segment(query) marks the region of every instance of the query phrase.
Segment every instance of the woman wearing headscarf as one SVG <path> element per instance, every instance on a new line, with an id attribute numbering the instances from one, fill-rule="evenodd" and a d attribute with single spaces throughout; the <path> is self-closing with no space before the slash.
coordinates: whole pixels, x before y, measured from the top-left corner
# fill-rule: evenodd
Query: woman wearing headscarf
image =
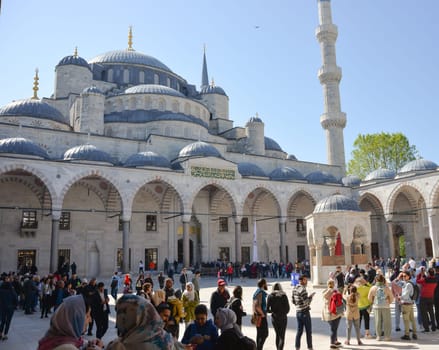
<path id="1" fill-rule="evenodd" d="M 163 321 L 153 305 L 150 302 L 139 296 L 126 294 L 121 297 L 117 302 L 116 309 L 117 311 L 116 322 L 119 338 L 109 343 L 105 350 L 169 350 L 173 349 L 174 343 L 171 334 L 167 333 L 163 328 Z"/>
<path id="2" fill-rule="evenodd" d="M 267 312 L 272 314 L 272 324 L 274 328 L 276 335 L 276 346 L 277 350 L 283 350 L 285 342 L 285 334 L 288 320 L 287 315 L 289 313 L 290 309 L 288 298 L 285 292 L 283 291 L 280 283 L 274 283 L 272 293 L 270 293 L 267 299 Z"/>
<path id="3" fill-rule="evenodd" d="M 50 327 L 43 338 L 39 342 L 38 350 L 64 350 L 87 349 L 102 349 L 103 345 L 102 341 L 98 339 L 86 343 L 81 335 L 86 331 L 90 317 L 90 308 L 86 304 L 82 295 L 78 295 L 65 298 L 63 302 L 57 309 L 51 319 L 50 323 Z"/>
<path id="4" fill-rule="evenodd" d="M 186 289 L 183 293 L 182 298 L 183 306 L 185 314 L 185 322 L 187 326 L 191 321 L 195 320 L 195 308 L 199 303 L 198 294 L 195 292 L 193 283 L 191 282 L 187 282 L 186 285 Z"/>
<path id="5" fill-rule="evenodd" d="M 324 304 L 322 311 L 322 320 L 328 322 L 330 329 L 330 348 L 333 349 L 339 348 L 341 344 L 338 340 L 338 329 L 341 318 L 344 312 L 337 308 L 334 308 L 332 304 L 333 299 L 333 295 L 338 293 L 340 298 L 342 299 L 341 293 L 335 288 L 335 284 L 334 280 L 330 279 L 327 282 L 327 288 L 322 292 L 323 296 Z"/>
<path id="6" fill-rule="evenodd" d="M 214 346 L 214 350 L 234 349 L 238 349 L 241 347 L 240 338 L 243 336 L 236 323 L 236 314 L 230 309 L 225 308 L 221 308 L 217 310 L 215 317 L 215 325 L 221 330 L 221 334 L 218 338 Z"/>

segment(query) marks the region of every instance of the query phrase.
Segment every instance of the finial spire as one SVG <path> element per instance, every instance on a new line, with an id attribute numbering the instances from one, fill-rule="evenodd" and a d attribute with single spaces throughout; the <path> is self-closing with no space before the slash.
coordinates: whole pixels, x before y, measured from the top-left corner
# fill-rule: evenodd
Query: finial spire
<path id="1" fill-rule="evenodd" d="M 132 42 L 133 37 L 132 30 L 132 26 L 129 26 L 128 41 L 128 46 L 127 50 L 130 51 L 134 51 L 133 46 L 132 48 L 133 40 Z"/>
<path id="2" fill-rule="evenodd" d="M 207 70 L 206 51 L 206 44 L 204 44 L 203 50 L 204 48 L 203 57 L 203 62 L 202 73 L 202 77 L 201 88 L 209 86 L 208 72 Z"/>
<path id="3" fill-rule="evenodd" d="M 214 87 L 215 85 L 214 79 L 212 76 L 211 82 L 211 86 Z"/>
<path id="4" fill-rule="evenodd" d="M 78 56 L 78 50 L 77 46 L 75 46 L 74 53 L 74 57 L 77 58 Z"/>
<path id="5" fill-rule="evenodd" d="M 38 97 L 39 83 L 38 84 L 39 78 L 38 73 L 39 71 L 37 67 L 35 70 L 34 82 L 33 87 L 33 91 L 34 91 L 32 99 L 39 99 Z"/>

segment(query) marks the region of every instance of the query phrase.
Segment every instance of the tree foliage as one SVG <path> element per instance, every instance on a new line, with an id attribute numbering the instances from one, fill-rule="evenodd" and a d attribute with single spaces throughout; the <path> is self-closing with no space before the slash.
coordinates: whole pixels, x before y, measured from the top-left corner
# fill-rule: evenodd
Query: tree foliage
<path id="1" fill-rule="evenodd" d="M 418 156 L 418 152 L 415 146 L 410 144 L 406 136 L 401 133 L 390 133 L 380 132 L 382 133 L 359 135 L 354 142 L 354 149 L 351 154 L 352 158 L 348 163 L 348 174 L 356 175 L 363 179 L 366 175 L 375 170 L 382 168 L 399 171 L 403 165 L 410 161 L 415 160 Z"/>

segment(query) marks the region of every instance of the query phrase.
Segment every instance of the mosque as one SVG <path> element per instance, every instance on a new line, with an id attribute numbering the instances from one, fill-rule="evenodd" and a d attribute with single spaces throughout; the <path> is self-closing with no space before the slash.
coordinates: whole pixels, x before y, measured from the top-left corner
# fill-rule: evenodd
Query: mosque
<path id="1" fill-rule="evenodd" d="M 275 140 L 265 135 L 263 116 L 253 115 L 244 126 L 236 126 L 229 116 L 229 97 L 224 89 L 209 81 L 206 52 L 203 57 L 200 87 L 190 83 L 156 58 L 134 50 L 131 28 L 127 48 L 106 52 L 87 61 L 76 52 L 61 59 L 55 68 L 55 85 L 51 97 L 38 98 L 38 71 L 34 77 L 33 97 L 14 101 L 0 108 L 0 271 L 16 270 L 35 264 L 41 274 L 57 270 L 63 263 L 75 261 L 81 276 L 110 275 L 115 271 L 136 271 L 140 259 L 162 270 L 164 261 L 178 261 L 186 266 L 219 260 L 239 262 L 309 260 L 318 281 L 328 265 L 363 263 L 375 257 L 412 256 L 416 258 L 439 256 L 439 173 L 435 162 L 419 159 L 408 163 L 397 173 L 387 169 L 377 169 L 362 180 L 355 176 L 346 176 L 343 131 L 347 119 L 341 108 L 339 85 L 343 73 L 336 63 L 335 44 L 338 31 L 332 20 L 330 0 L 318 0 L 319 22 L 315 35 L 321 47 L 322 65 L 317 74 L 323 89 L 323 112 L 319 121 L 326 133 L 327 165 L 298 159 L 284 150 Z"/>

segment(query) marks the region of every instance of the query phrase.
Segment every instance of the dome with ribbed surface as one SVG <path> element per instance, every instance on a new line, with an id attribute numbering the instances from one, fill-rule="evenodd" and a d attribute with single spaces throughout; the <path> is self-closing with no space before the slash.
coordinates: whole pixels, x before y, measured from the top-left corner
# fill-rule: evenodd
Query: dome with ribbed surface
<path id="1" fill-rule="evenodd" d="M 312 184 L 336 183 L 340 182 L 331 174 L 327 172 L 318 170 L 313 172 L 312 172 L 307 175 L 305 177 L 308 182 Z"/>
<path id="2" fill-rule="evenodd" d="M 431 161 L 424 159 L 419 159 L 406 163 L 401 169 L 398 173 L 399 174 L 407 173 L 412 172 L 420 172 L 436 170 L 438 166 L 437 164 Z"/>
<path id="3" fill-rule="evenodd" d="M 225 92 L 221 87 L 217 86 L 208 85 L 202 87 L 200 93 L 203 94 L 218 94 L 222 95 L 227 96 Z"/>
<path id="4" fill-rule="evenodd" d="M 268 137 L 264 137 L 265 146 L 265 150 L 268 150 L 279 151 L 283 152 L 282 148 L 280 146 L 277 142 L 272 139 Z"/>
<path id="5" fill-rule="evenodd" d="M 385 180 L 389 180 L 394 178 L 396 174 L 394 170 L 392 170 L 384 168 L 380 168 L 370 173 L 365 177 L 364 181 L 372 181 Z"/>
<path id="6" fill-rule="evenodd" d="M 321 200 L 317 203 L 313 213 L 319 213 L 339 211 L 361 211 L 360 207 L 356 201 L 344 195 L 336 194 L 337 195 L 332 195 Z"/>
<path id="7" fill-rule="evenodd" d="M 347 176 L 342 178 L 342 182 L 344 186 L 351 187 L 355 187 L 360 185 L 361 181 L 361 180 L 358 176 L 354 175 L 349 175 Z"/>
<path id="8" fill-rule="evenodd" d="M 279 181 L 300 180 L 305 180 L 304 176 L 297 170 L 293 168 L 285 166 L 274 169 L 269 175 L 270 180 Z"/>
<path id="9" fill-rule="evenodd" d="M 246 162 L 242 162 L 238 164 L 238 172 L 243 176 L 248 176 L 265 177 L 267 176 L 263 170 L 257 165 L 252 163 Z"/>
<path id="10" fill-rule="evenodd" d="M 21 137 L 15 137 L 13 138 L 8 138 L 0 140 L 0 153 L 16 154 L 21 155 L 25 155 L 37 157 L 45 159 L 49 159 L 49 156 L 45 150 L 41 147 L 32 141 Z"/>
<path id="11" fill-rule="evenodd" d="M 103 92 L 97 87 L 93 85 L 93 86 L 88 87 L 83 90 L 82 93 L 85 94 L 90 94 L 88 93 L 95 94 L 103 94 Z"/>
<path id="12" fill-rule="evenodd" d="M 292 160 L 296 161 L 298 160 L 296 156 L 292 154 L 288 154 L 286 158 L 288 160 Z"/>
<path id="13" fill-rule="evenodd" d="M 171 168 L 171 164 L 168 159 L 155 153 L 151 151 L 147 151 L 145 152 L 141 152 L 133 155 L 128 158 L 125 163 L 123 167 L 145 167 L 149 166 L 154 167 Z"/>
<path id="14" fill-rule="evenodd" d="M 207 143 L 202 141 L 198 141 L 190 144 L 181 149 L 179 153 L 179 158 L 184 158 L 184 157 L 188 158 L 193 157 L 222 157 L 219 151 L 213 146 Z"/>
<path id="15" fill-rule="evenodd" d="M 88 144 L 77 146 L 68 150 L 64 153 L 63 160 L 72 161 L 78 160 L 85 161 L 98 162 L 102 162 L 114 164 L 112 157 L 107 153 L 105 151 L 99 150 L 96 146 Z"/>
<path id="16" fill-rule="evenodd" d="M 48 104 L 38 99 L 25 99 L 12 102 L 0 108 L 0 117 L 7 116 L 14 116 L 18 117 L 22 116 L 52 120 L 61 123 L 66 124 L 63 116 L 60 111 Z"/>
<path id="17" fill-rule="evenodd" d="M 151 56 L 132 50 L 115 50 L 97 56 L 90 60 L 89 63 L 108 64 L 132 64 L 143 65 L 161 69 L 167 71 L 172 72 L 167 66 L 157 59 Z"/>
<path id="18" fill-rule="evenodd" d="M 129 88 L 125 90 L 125 94 L 158 94 L 174 96 L 179 97 L 185 97 L 185 95 L 178 91 L 169 87 L 161 85 L 149 84 L 144 84 L 140 85 L 137 85 Z"/>
<path id="19" fill-rule="evenodd" d="M 86 60 L 76 55 L 68 55 L 70 56 L 66 56 L 60 60 L 57 66 L 72 65 L 80 66 L 88 68 L 90 71 L 90 67 Z"/>

